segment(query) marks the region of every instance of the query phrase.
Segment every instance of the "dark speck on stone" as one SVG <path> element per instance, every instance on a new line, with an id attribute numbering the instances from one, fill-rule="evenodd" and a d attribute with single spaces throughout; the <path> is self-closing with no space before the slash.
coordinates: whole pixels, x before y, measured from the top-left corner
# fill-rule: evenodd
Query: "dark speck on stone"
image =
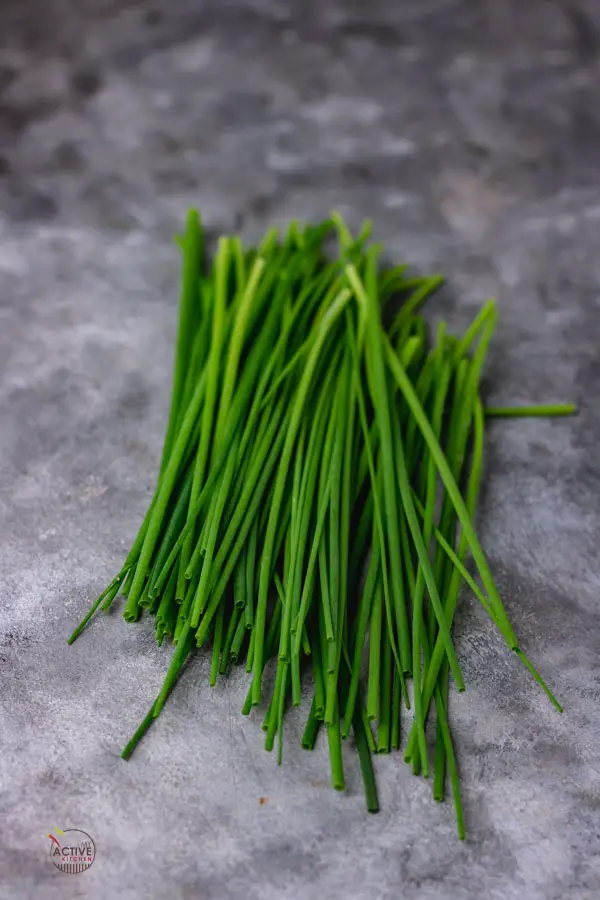
<path id="1" fill-rule="evenodd" d="M 135 420 L 144 420 L 150 401 L 150 391 L 141 374 L 137 372 L 133 372 L 127 378 L 124 386 L 119 398 L 117 414 L 120 417 L 124 417 L 131 418 Z"/>
<path id="2" fill-rule="evenodd" d="M 0 102 L 0 134 L 6 134 L 6 139 L 17 136 L 23 132 L 28 122 L 29 118 L 25 110 L 16 106 Z"/>
<path id="3" fill-rule="evenodd" d="M 389 48 L 397 48 L 403 45 L 404 41 L 402 33 L 390 23 L 378 23 L 363 19 L 342 22 L 337 32 L 342 36 L 372 42 L 374 45 Z"/>
<path id="4" fill-rule="evenodd" d="M 32 185 L 16 182 L 12 185 L 8 181 L 9 193 L 6 203 L 6 208 L 17 222 L 48 222 L 56 217 L 58 210 L 57 204 L 53 197 Z"/>
<path id="5" fill-rule="evenodd" d="M 80 173 L 84 165 L 84 161 L 83 156 L 76 144 L 68 140 L 63 140 L 56 148 L 54 152 L 54 159 L 57 167 L 65 172 L 76 173 Z"/>
<path id="6" fill-rule="evenodd" d="M 575 45 L 578 56 L 582 63 L 588 63 L 595 60 L 598 56 L 600 52 L 600 38 L 593 17 L 587 14 L 582 6 L 575 2 L 569 2 L 566 7 L 567 13 L 572 25 Z"/>
<path id="7" fill-rule="evenodd" d="M 353 161 L 347 163 L 342 166 L 341 173 L 344 182 L 351 184 L 367 184 L 373 177 L 373 173 L 370 171 L 369 166 L 358 162 Z"/>
<path id="8" fill-rule="evenodd" d="M 17 70 L 11 65 L 0 63 L 0 97 L 4 90 L 13 82 L 17 75 Z"/>
<path id="9" fill-rule="evenodd" d="M 102 79 L 101 75 L 97 69 L 90 66 L 81 66 L 73 71 L 71 78 L 71 83 L 75 94 L 83 99 L 88 99 L 94 96 L 98 91 L 102 84 Z"/>
<path id="10" fill-rule="evenodd" d="M 159 10 L 153 9 L 149 9 L 145 14 L 144 20 L 146 24 L 150 27 L 154 27 L 159 26 L 162 20 L 162 16 Z"/>

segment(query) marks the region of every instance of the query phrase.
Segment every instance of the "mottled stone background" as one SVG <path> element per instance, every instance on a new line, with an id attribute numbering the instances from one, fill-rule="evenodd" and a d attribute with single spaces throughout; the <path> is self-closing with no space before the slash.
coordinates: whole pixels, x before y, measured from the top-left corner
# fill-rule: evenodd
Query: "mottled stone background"
<path id="1" fill-rule="evenodd" d="M 600 894 L 599 559 L 600 493 L 600 9 L 596 0 L 371 0 L 367 2 L 199 0 L 2 0 L 0 7 L 0 561 L 0 897 L 12 900 L 77 898 L 299 900 L 313 896 L 381 900 L 595 900 Z M 383 811 L 366 816 L 357 760 L 347 748 L 347 796 L 329 789 L 326 746 L 309 755 L 298 748 L 302 717 L 291 716 L 282 769 L 263 750 L 258 720 L 239 716 L 246 680 L 240 673 L 211 692 L 204 658 L 190 665 L 159 722 L 128 765 L 118 755 L 163 679 L 170 649 L 157 650 L 148 625 L 126 626 L 118 614 L 98 619 L 71 650 L 64 641 L 71 628 L 120 564 L 151 495 L 168 406 L 176 314 L 178 258 L 171 239 L 190 203 L 200 206 L 211 233 L 237 228 L 250 238 L 295 216 L 317 219 L 337 206 L 353 225 L 370 215 L 394 259 L 448 274 L 449 287 L 430 309 L 463 327 L 483 298 L 497 295 L 503 315 L 487 372 L 488 397 L 495 402 L 578 400 L 577 419 L 491 423 L 479 528 L 522 643 L 564 702 L 565 714 L 555 714 L 466 594 L 457 639 L 469 691 L 450 700 L 461 769 L 469 840 L 456 842 L 452 807 L 432 803 L 429 785 L 413 777 L 397 755 L 376 760 Z M 85 829 L 97 842 L 97 860 L 87 873 L 69 877 L 52 868 L 45 834 L 55 827 Z"/>

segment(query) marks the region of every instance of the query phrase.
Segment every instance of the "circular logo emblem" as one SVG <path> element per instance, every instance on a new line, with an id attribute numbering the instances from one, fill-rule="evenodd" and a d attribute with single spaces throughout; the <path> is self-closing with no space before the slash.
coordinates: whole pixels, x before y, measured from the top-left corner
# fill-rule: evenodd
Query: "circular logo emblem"
<path id="1" fill-rule="evenodd" d="M 76 829 L 69 829 L 62 831 L 55 829 L 56 834 L 49 834 L 51 859 L 55 867 L 66 874 L 77 874 L 90 868 L 95 858 L 95 844 L 90 835 L 83 831 Z"/>

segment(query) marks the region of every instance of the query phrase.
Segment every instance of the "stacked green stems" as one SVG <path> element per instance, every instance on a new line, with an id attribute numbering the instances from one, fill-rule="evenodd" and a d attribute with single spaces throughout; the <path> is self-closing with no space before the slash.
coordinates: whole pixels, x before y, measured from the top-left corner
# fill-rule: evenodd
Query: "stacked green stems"
<path id="1" fill-rule="evenodd" d="M 125 598 L 123 614 L 128 623 L 153 617 L 157 643 L 172 640 L 174 648 L 161 689 L 122 754 L 127 759 L 163 709 L 188 659 L 199 651 L 210 653 L 210 686 L 225 678 L 250 678 L 243 714 L 263 706 L 266 748 L 283 760 L 288 707 L 301 706 L 308 681 L 311 701 L 301 745 L 310 750 L 326 736 L 332 786 L 346 790 L 342 744 L 353 734 L 369 813 L 379 809 L 372 756 L 401 749 L 403 706 L 409 707 L 407 680 L 412 679 L 414 718 L 402 750 L 414 773 L 430 774 L 425 727 L 432 702 L 435 707 L 434 800 L 443 800 L 447 773 L 453 794 L 459 838 L 465 834 L 457 761 L 449 723 L 450 679 L 460 691 L 465 687 L 451 632 L 463 582 L 556 709 L 562 708 L 517 641 L 473 523 L 482 476 L 486 419 L 574 415 L 575 404 L 483 406 L 481 376 L 498 316 L 497 304 L 488 299 L 461 336 L 455 336 L 440 322 L 434 343 L 422 307 L 441 285 L 442 276 L 412 273 L 406 265 L 380 266 L 381 247 L 369 244 L 370 221 L 354 237 L 338 214 L 313 227 L 292 222 L 285 236 L 271 228 L 256 248 L 245 248 L 239 237 L 221 237 L 210 261 L 199 214 L 191 209 L 181 238 L 182 276 L 171 404 L 155 492 L 124 564 L 68 639 L 72 644 L 98 610 L 109 610 L 120 594 Z M 327 255 L 324 246 L 333 234 L 340 243 L 336 259 Z"/>

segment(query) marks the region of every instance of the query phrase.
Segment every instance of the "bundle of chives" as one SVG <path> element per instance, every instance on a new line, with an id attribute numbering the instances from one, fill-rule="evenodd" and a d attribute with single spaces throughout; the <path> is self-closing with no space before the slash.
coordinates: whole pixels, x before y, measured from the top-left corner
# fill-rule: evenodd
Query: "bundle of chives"
<path id="1" fill-rule="evenodd" d="M 221 238 L 212 263 L 206 263 L 200 216 L 191 209 L 182 239 L 183 276 L 171 407 L 155 495 L 124 565 L 68 640 L 76 639 L 99 606 L 106 610 L 121 591 L 126 621 L 137 621 L 144 610 L 154 617 L 158 644 L 170 637 L 176 647 L 161 691 L 122 754 L 127 759 L 162 708 L 189 654 L 211 641 L 211 686 L 234 664 L 244 662 L 251 681 L 243 713 L 266 700 L 266 747 L 282 759 L 284 718 L 288 702 L 300 706 L 302 673 L 307 670 L 314 689 L 302 746 L 312 750 L 322 724 L 327 730 L 333 787 L 345 790 L 341 743 L 354 733 L 370 813 L 379 810 L 371 754 L 400 748 L 402 698 L 409 707 L 406 681 L 413 679 L 414 715 L 404 754 L 415 773 L 430 774 L 425 727 L 433 700 L 436 719 L 433 795 L 442 801 L 448 767 L 460 838 L 465 834 L 456 761 L 448 721 L 450 674 L 459 691 L 466 687 L 450 633 L 462 583 L 466 582 L 504 638 L 559 711 L 561 707 L 520 647 L 473 526 L 482 469 L 485 416 L 571 415 L 574 405 L 484 408 L 480 395 L 480 377 L 498 314 L 493 301 L 488 301 L 461 338 L 450 336 L 442 322 L 433 345 L 419 308 L 443 280 L 438 276 L 410 278 L 405 267 L 382 268 L 377 247 L 366 248 L 371 224 L 367 222 L 355 240 L 338 214 L 316 227 L 293 223 L 283 241 L 273 229 L 256 249 L 245 249 L 239 238 Z M 270 697 L 263 697 L 263 672 L 272 660 L 277 672 Z M 333 232 L 340 239 L 338 260 L 328 259 L 323 245 Z M 465 567 L 469 550 L 484 590 Z M 364 656 L 368 661 L 366 685 L 360 683 Z"/>

